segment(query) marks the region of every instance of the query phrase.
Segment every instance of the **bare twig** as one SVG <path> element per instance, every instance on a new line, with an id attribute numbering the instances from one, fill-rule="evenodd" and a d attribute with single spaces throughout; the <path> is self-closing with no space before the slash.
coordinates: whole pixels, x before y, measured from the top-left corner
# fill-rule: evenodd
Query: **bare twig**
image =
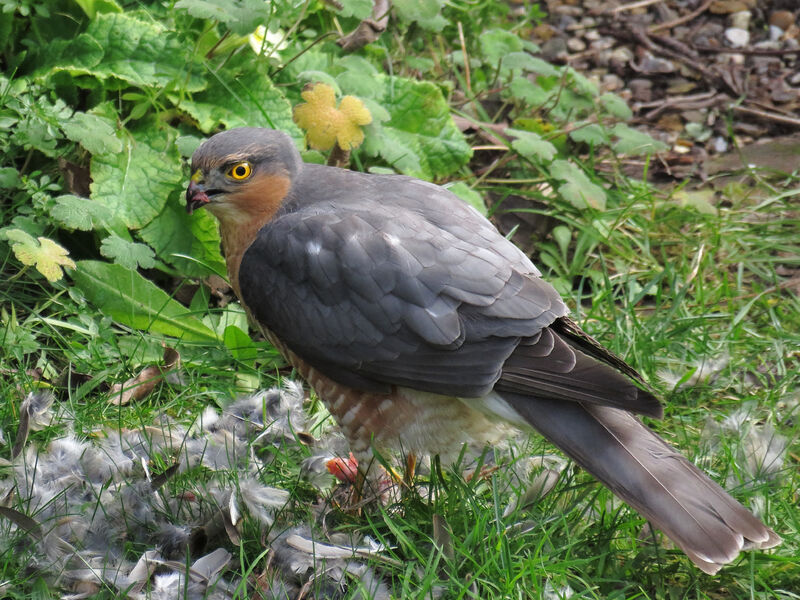
<path id="1" fill-rule="evenodd" d="M 465 41 L 463 29 L 461 21 L 458 21 L 457 26 L 462 51 L 462 55 L 464 63 L 465 77 L 467 90 L 469 97 L 473 97 L 473 93 L 471 87 L 471 78 L 469 62 Z"/>
<path id="2" fill-rule="evenodd" d="M 736 89 L 719 74 L 699 62 L 696 58 L 696 53 L 687 46 L 665 37 L 655 36 L 654 39 L 649 36 L 647 31 L 641 28 L 621 29 L 610 29 L 602 28 L 600 32 L 624 39 L 631 39 L 639 43 L 652 52 L 664 55 L 682 63 L 691 69 L 699 73 L 712 84 L 719 88 L 728 90 L 735 96 L 739 96 L 740 92 Z M 657 44 L 655 40 L 663 43 L 668 47 Z"/>
<path id="3" fill-rule="evenodd" d="M 655 32 L 664 29 L 670 29 L 691 20 L 695 18 L 707 10 L 714 0 L 706 0 L 702 5 L 692 12 L 668 22 L 654 25 L 649 27 L 649 32 Z"/>
<path id="4" fill-rule="evenodd" d="M 665 103 L 680 103 L 706 100 L 711 97 L 715 96 L 717 92 L 712 90 L 705 92 L 673 98 L 655 100 L 653 101 L 636 103 L 635 106 L 639 109 L 660 107 Z"/>
<path id="5" fill-rule="evenodd" d="M 607 14 L 615 14 L 627 11 L 649 6 L 664 1 L 662 0 L 639 0 L 639 1 L 613 8 L 613 9 L 606 11 Z"/>
<path id="6" fill-rule="evenodd" d="M 788 54 L 800 53 L 800 49 L 796 48 L 773 49 L 757 48 L 736 48 L 720 47 L 698 46 L 693 46 L 693 48 L 699 52 L 718 53 L 727 53 L 749 55 L 762 55 L 769 56 L 773 55 L 778 56 Z"/>
<path id="7" fill-rule="evenodd" d="M 777 114 L 753 108 L 737 105 L 735 105 L 731 108 L 736 111 L 758 116 L 765 119 L 785 124 L 792 125 L 796 127 L 800 127 L 800 119 Z"/>

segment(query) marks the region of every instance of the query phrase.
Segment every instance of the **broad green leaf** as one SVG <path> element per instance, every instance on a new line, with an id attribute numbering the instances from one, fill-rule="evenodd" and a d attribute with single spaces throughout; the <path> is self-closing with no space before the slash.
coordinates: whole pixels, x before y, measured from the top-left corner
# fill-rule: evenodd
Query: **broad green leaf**
<path id="1" fill-rule="evenodd" d="M 341 7 L 339 14 L 345 17 L 354 17 L 362 20 L 367 18 L 371 15 L 373 6 L 373 0 L 340 0 L 339 3 Z"/>
<path id="2" fill-rule="evenodd" d="M 76 285 L 88 300 L 104 313 L 119 323 L 137 329 L 180 338 L 187 341 L 218 342 L 216 334 L 179 303 L 154 284 L 135 271 L 116 264 L 87 260 L 78 262 L 73 277 Z"/>
<path id="3" fill-rule="evenodd" d="M 713 189 L 692 190 L 688 191 L 684 189 L 678 191 L 673 194 L 673 199 L 678 201 L 681 206 L 687 208 L 693 208 L 698 212 L 703 214 L 716 215 L 718 210 L 712 202 L 714 198 L 715 193 Z"/>
<path id="4" fill-rule="evenodd" d="M 220 241 L 216 220 L 206 211 L 197 211 L 191 215 L 187 214 L 184 206 L 173 199 L 168 202 L 163 211 L 139 232 L 140 237 L 152 247 L 160 259 L 173 265 L 183 273 L 191 277 L 205 277 L 212 273 L 224 276 L 226 272 L 225 264 L 220 252 Z"/>
<path id="5" fill-rule="evenodd" d="M 392 4 L 396 12 L 404 22 L 415 22 L 422 27 L 434 31 L 439 31 L 447 24 L 447 20 L 441 16 L 440 11 L 444 3 L 439 0 L 394 0 Z"/>
<path id="6" fill-rule="evenodd" d="M 28 266 L 34 266 L 48 281 L 53 282 L 60 280 L 63 276 L 62 267 L 75 268 L 75 263 L 69 258 L 67 250 L 49 239 L 41 236 L 36 239 L 21 229 L 4 230 L 4 235 L 9 242 L 14 253 L 18 260 Z"/>
<path id="7" fill-rule="evenodd" d="M 439 88 L 431 82 L 420 82 L 402 77 L 380 76 L 380 80 L 383 84 L 383 96 L 375 99 L 390 113 L 390 119 L 381 125 L 366 128 L 367 136 L 363 149 L 369 154 L 379 155 L 398 171 L 427 179 L 443 177 L 453 172 L 465 164 L 471 156 L 471 149 L 451 118 L 449 107 Z"/>
<path id="8" fill-rule="evenodd" d="M 298 141 L 303 139 L 303 135 L 293 121 L 291 106 L 281 91 L 271 83 L 261 63 L 249 57 L 244 58 L 240 56 L 231 60 L 225 69 L 218 72 L 211 78 L 207 89 L 200 93 L 193 95 L 191 99 L 183 99 L 177 107 L 196 120 L 200 129 L 208 134 L 223 124 L 226 129 L 245 126 L 256 127 L 264 127 L 283 130 Z"/>
<path id="9" fill-rule="evenodd" d="M 100 249 L 101 255 L 111 259 L 116 263 L 130 269 L 135 269 L 140 267 L 146 269 L 154 267 L 156 263 L 153 251 L 150 247 L 144 244 L 126 240 L 113 234 L 103 239 Z"/>
<path id="10" fill-rule="evenodd" d="M 94 19 L 98 13 L 122 13 L 122 8 L 113 0 L 75 0 L 76 4 L 78 4 L 85 13 L 89 19 Z"/>
<path id="11" fill-rule="evenodd" d="M 569 135 L 574 141 L 595 145 L 603 144 L 608 142 L 608 136 L 605 129 L 597 123 L 591 123 L 579 127 L 570 132 Z"/>
<path id="12" fill-rule="evenodd" d="M 228 325 L 224 331 L 223 340 L 225 345 L 237 361 L 249 365 L 253 365 L 258 356 L 258 349 L 246 332 L 236 325 Z"/>
<path id="13" fill-rule="evenodd" d="M 227 305 L 224 309 L 211 312 L 205 311 L 206 313 L 203 319 L 205 323 L 211 327 L 220 338 L 224 337 L 225 330 L 230 326 L 234 326 L 244 331 L 248 331 L 248 322 L 247 315 L 243 307 L 237 303 L 232 303 Z"/>
<path id="14" fill-rule="evenodd" d="M 605 210 L 606 204 L 606 195 L 603 189 L 590 181 L 586 175 L 580 168 L 565 160 L 555 160 L 550 167 L 550 172 L 553 177 L 566 182 L 557 189 L 560 195 L 578 209 L 583 209 L 590 207 L 599 210 Z"/>
<path id="15" fill-rule="evenodd" d="M 2 167 L 0 170 L 0 189 L 16 188 L 19 184 L 20 180 L 18 170 L 12 167 Z"/>
<path id="16" fill-rule="evenodd" d="M 51 217 L 67 229 L 87 231 L 107 226 L 113 221 L 112 212 L 104 205 L 89 199 L 71 195 L 64 195 L 55 198 L 55 204 L 50 213 Z"/>
<path id="17" fill-rule="evenodd" d="M 391 117 L 390 113 L 377 101 L 371 98 L 361 98 L 371 115 L 374 122 L 382 123 L 389 120 Z"/>
<path id="18" fill-rule="evenodd" d="M 609 93 L 605 93 L 598 98 L 597 100 L 604 110 L 613 116 L 623 120 L 629 120 L 633 115 L 633 114 L 627 103 L 621 98 L 615 94 Z"/>
<path id="19" fill-rule="evenodd" d="M 521 155 L 526 158 L 547 161 L 551 161 L 558 151 L 551 143 L 541 138 L 541 136 L 535 133 L 516 129 L 506 129 L 506 133 L 515 137 L 511 144 L 514 149 Z"/>
<path id="20" fill-rule="evenodd" d="M 574 90 L 581 95 L 589 97 L 596 97 L 599 92 L 597 85 L 585 76 L 571 67 L 566 67 L 564 72 L 566 72 Z"/>
<path id="21" fill-rule="evenodd" d="M 6 304 L 0 307 L 0 338 L 3 342 L 3 347 L 4 353 L 12 353 L 21 359 L 22 355 L 41 350 L 41 346 L 30 329 L 19 323 L 16 312 L 14 303 Z M 6 309 L 6 305 L 10 307 L 10 312 Z"/>
<path id="22" fill-rule="evenodd" d="M 69 119 L 73 111 L 60 98 L 53 101 L 46 95 L 42 94 L 38 89 L 22 102 L 17 110 L 22 118 L 13 128 L 12 139 L 14 143 L 28 149 L 35 148 L 50 157 L 55 157 L 57 144 L 61 137 L 60 127 L 61 123 Z"/>
<path id="23" fill-rule="evenodd" d="M 408 55 L 404 57 L 405 63 L 409 68 L 423 73 L 427 73 L 433 69 L 436 65 L 436 62 L 430 58 L 422 56 L 412 56 Z"/>
<path id="24" fill-rule="evenodd" d="M 567 251 L 572 238 L 572 231 L 568 226 L 560 225 L 553 228 L 551 235 L 556 242 L 563 257 L 567 257 Z"/>
<path id="25" fill-rule="evenodd" d="M 53 43 L 48 54 L 53 60 L 41 73 L 49 71 L 67 71 L 73 74 L 87 74 L 101 79 L 116 78 L 140 87 L 154 86 L 160 88 L 175 84 L 188 91 L 198 91 L 205 86 L 205 80 L 192 70 L 193 65 L 186 57 L 188 50 L 166 26 L 154 20 L 143 21 L 128 13 L 109 13 L 97 15 L 85 32 L 73 40 Z"/>
<path id="26" fill-rule="evenodd" d="M 706 141 L 710 138 L 714 131 L 700 122 L 688 122 L 685 126 L 686 133 L 694 139 L 701 142 Z"/>
<path id="27" fill-rule="evenodd" d="M 621 154 L 635 155 L 648 154 L 665 150 L 669 147 L 661 142 L 656 140 L 649 135 L 634 129 L 622 123 L 618 123 L 612 128 L 612 133 L 620 139 L 611 146 L 615 152 Z"/>
<path id="28" fill-rule="evenodd" d="M 70 140 L 80 143 L 92 155 L 109 154 L 115 154 L 121 152 L 124 146 L 116 134 L 114 123 L 110 120 L 93 114 L 81 112 L 76 112 L 68 119 L 61 122 L 61 128 Z"/>
<path id="29" fill-rule="evenodd" d="M 195 18 L 215 20 L 223 23 L 236 34 L 245 35 L 255 30 L 257 26 L 263 24 L 268 21 L 270 14 L 270 4 L 261 0 L 180 0 L 175 4 L 175 8 L 185 10 Z"/>
<path id="30" fill-rule="evenodd" d="M 131 133 L 123 132 L 123 151 L 116 155 L 92 156 L 91 167 L 92 182 L 90 187 L 92 200 L 101 204 L 111 211 L 117 222 L 130 229 L 140 229 L 161 212 L 168 196 L 183 179 L 179 156 L 174 144 L 175 133 L 165 126 L 160 129 L 152 121 L 140 130 Z"/>
<path id="31" fill-rule="evenodd" d="M 334 77 L 327 72 L 316 70 L 309 70 L 298 73 L 297 80 L 300 82 L 310 84 L 324 83 L 333 88 L 338 98 L 343 95 L 338 83 Z"/>
<path id="32" fill-rule="evenodd" d="M 338 87 L 345 93 L 367 98 L 375 98 L 380 96 L 383 90 L 383 84 L 377 76 L 379 71 L 363 57 L 351 55 L 338 60 L 335 67 L 345 69 L 336 76 Z"/>
<path id="33" fill-rule="evenodd" d="M 423 178 L 431 178 L 430 172 L 423 164 L 422 159 L 423 151 L 421 143 L 414 136 L 404 135 L 396 129 L 383 127 L 374 123 L 364 129 L 367 133 L 362 149 L 369 154 L 375 156 L 380 156 L 398 172 Z"/>
<path id="34" fill-rule="evenodd" d="M 70 40 L 58 40 L 52 43 L 49 48 L 49 55 L 55 61 L 37 72 L 44 73 L 51 71 L 65 71 L 73 75 L 82 74 L 92 74 L 94 68 L 102 61 L 104 54 L 104 49 L 101 43 L 90 35 L 85 32 Z"/>
<path id="35" fill-rule="evenodd" d="M 468 204 L 474 208 L 481 214 L 485 216 L 487 215 L 487 208 L 483 196 L 464 182 L 459 181 L 443 186 L 447 189 L 458 196 Z"/>
<path id="36" fill-rule="evenodd" d="M 177 137 L 176 146 L 181 156 L 186 158 L 190 158 L 203 141 L 203 139 L 199 137 L 191 135 L 185 135 Z"/>
<path id="37" fill-rule="evenodd" d="M 534 57 L 526 52 L 512 52 L 502 58 L 502 68 L 505 73 L 511 70 L 520 70 L 546 76 L 559 76 L 559 70 L 549 63 L 539 58 Z"/>
<path id="38" fill-rule="evenodd" d="M 549 101 L 555 94 L 552 90 L 548 90 L 524 77 L 515 77 L 508 88 L 513 97 L 523 101 L 528 105 L 534 107 L 543 105 Z"/>
<path id="39" fill-rule="evenodd" d="M 492 67 L 495 67 L 511 53 L 522 52 L 523 48 L 523 42 L 518 36 L 508 31 L 501 29 L 492 29 L 482 33 L 480 37 L 480 44 L 482 55 L 486 63 Z"/>

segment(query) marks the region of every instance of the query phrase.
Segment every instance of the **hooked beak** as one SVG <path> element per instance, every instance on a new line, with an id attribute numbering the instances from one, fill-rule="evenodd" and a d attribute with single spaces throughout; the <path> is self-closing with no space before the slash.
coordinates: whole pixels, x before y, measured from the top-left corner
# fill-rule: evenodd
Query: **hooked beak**
<path id="1" fill-rule="evenodd" d="M 203 185 L 202 181 L 198 181 L 195 176 L 193 176 L 186 191 L 186 207 L 187 213 L 192 214 L 195 209 L 200 208 L 208 204 L 210 200 L 206 192 L 205 186 Z"/>

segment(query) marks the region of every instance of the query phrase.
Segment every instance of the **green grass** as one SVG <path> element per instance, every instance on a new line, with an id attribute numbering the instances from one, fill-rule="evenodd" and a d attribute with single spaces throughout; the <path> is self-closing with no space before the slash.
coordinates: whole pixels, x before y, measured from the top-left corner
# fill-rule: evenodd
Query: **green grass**
<path id="1" fill-rule="evenodd" d="M 745 193 L 733 188 L 721 198 L 719 214 L 704 215 L 653 194 L 632 190 L 633 201 L 601 214 L 581 214 L 562 206 L 546 211 L 574 231 L 561 268 L 545 274 L 563 287 L 579 321 L 594 335 L 637 367 L 663 392 L 667 407 L 665 420 L 651 425 L 745 503 L 753 507 L 785 540 L 775 551 L 748 553 L 713 577 L 703 575 L 657 534 L 647 533 L 644 521 L 581 471 L 568 466 L 551 492 L 530 507 L 502 516 L 510 501 L 529 484 L 523 468 L 500 468 L 487 477 L 465 480 L 459 468 L 441 467 L 416 479 L 417 493 L 408 494 L 398 503 L 382 508 L 372 506 L 356 517 L 329 505 L 323 522 L 313 504 L 331 504 L 331 490 L 320 493 L 300 476 L 300 463 L 311 451 L 294 443 L 262 453 L 259 476 L 265 483 L 290 490 L 292 499 L 273 525 L 274 532 L 298 523 L 358 538 L 367 535 L 386 546 L 373 566 L 397 598 L 551 598 L 569 588 L 575 598 L 791 598 L 800 585 L 799 541 L 796 491 L 800 486 L 797 464 L 800 307 L 797 292 L 774 272 L 777 265 L 798 269 L 796 194 L 778 192 L 759 184 Z M 89 437 L 102 428 L 145 428 L 163 414 L 190 425 L 207 405 L 224 406 L 238 394 L 243 381 L 262 389 L 276 384 L 279 359 L 262 343 L 258 368 L 235 362 L 223 348 L 178 343 L 184 364 L 182 385 L 161 384 L 142 402 L 119 408 L 108 403 L 108 387 L 136 373 L 142 364 L 160 360 L 161 342 L 146 333 L 127 330 L 84 308 L 68 288 L 45 295 L 30 278 L 21 277 L 0 291 L 6 321 L 2 368 L 0 422 L 6 442 L 2 456 L 8 460 L 24 392 L 37 386 L 34 369 L 62 376 L 54 412 L 61 417 L 27 441 L 41 447 L 68 430 Z M 789 442 L 782 469 L 768 477 L 751 481 L 741 457 L 742 431 L 709 435 L 717 424 L 746 404 L 750 407 L 748 426 L 770 425 Z M 45 573 L 27 570 L 30 553 L 7 541 L 0 550 L 0 578 L 9 597 L 56 597 Z M 267 554 L 261 540 L 267 531 L 247 520 L 238 552 L 228 541 L 239 575 L 262 574 Z M 555 451 L 535 436 L 495 452 L 498 461 L 518 461 Z M 656 378 L 659 372 L 669 372 L 675 381 L 688 378 L 699 364 L 727 357 L 710 379 L 674 389 Z M 192 471 L 168 483 L 169 494 L 190 490 L 202 495 L 204 474 Z M 434 518 L 445 524 L 449 536 L 434 540 Z M 588 251 L 575 253 L 584 235 L 592 238 Z M 554 242 L 545 241 L 542 252 L 559 252 Z M 606 224 L 606 238 L 593 233 Z M 134 558 L 145 546 L 128 548 Z"/>
<path id="2" fill-rule="evenodd" d="M 646 599 L 797 598 L 800 587 L 798 430 L 800 395 L 800 177 L 746 172 L 716 186 L 715 208 L 694 197 L 659 191 L 621 177 L 609 149 L 619 141 L 646 146 L 638 136 L 610 133 L 615 124 L 630 118 L 621 101 L 611 102 L 581 76 L 528 60 L 530 28 L 542 18 L 537 4 L 523 3 L 523 14 L 498 1 L 448 2 L 440 14 L 448 21 L 440 32 L 425 30 L 427 3 L 409 3 L 419 14 L 395 15 L 387 35 L 350 57 L 333 41 L 362 17 L 340 15 L 327 2 L 287 3 L 267 17 L 287 34 L 289 46 L 269 59 L 256 59 L 243 36 L 264 19 L 250 10 L 230 11 L 222 23 L 206 17 L 206 2 L 137 2 L 115 17 L 115 3 L 19 2 L 10 3 L 13 19 L 2 30 L 0 215 L 3 224 L 62 243 L 72 259 L 115 260 L 119 279 L 165 288 L 221 336 L 219 309 L 206 310 L 211 293 L 196 293 L 190 301 L 170 286 L 220 270 L 217 239 L 209 215 L 185 216 L 178 198 L 188 174 L 181 164 L 203 136 L 239 122 L 292 128 L 291 111 L 306 83 L 321 75 L 335 80 L 343 93 L 369 98 L 376 120 L 367 133 L 368 145 L 352 153 L 353 167 L 406 169 L 446 179 L 460 178 L 494 201 L 509 194 L 528 197 L 545 233 L 526 240 L 545 276 L 557 286 L 586 330 L 645 374 L 666 400 L 666 418 L 650 425 L 763 518 L 785 541 L 775 551 L 746 553 L 714 577 L 704 575 L 639 517 L 575 466 L 566 467 L 551 492 L 529 506 L 504 514 L 538 472 L 531 464 L 556 452 L 539 437 L 515 439 L 478 459 L 502 466 L 485 477 L 464 477 L 476 458 L 420 472 L 414 490 L 386 506 L 368 506 L 358 516 L 339 509 L 349 491 L 329 484 L 319 489 L 305 478 L 302 462 L 318 449 L 291 442 L 254 450 L 253 467 L 259 481 L 289 491 L 290 499 L 270 529 L 245 512 L 236 543 L 218 526 L 213 541 L 233 554 L 227 581 L 247 580 L 246 597 L 275 574 L 277 560 L 267 540 L 300 524 L 314 531 L 318 541 L 363 545 L 365 535 L 384 546 L 367 561 L 395 598 L 549 598 Z M 4 240 L 0 244 L 0 419 L 0 482 L 8 482 L 21 402 L 30 390 L 54 390 L 53 423 L 30 434 L 25 447 L 42 449 L 67 434 L 98 442 L 106 431 L 134 430 L 157 436 L 165 414 L 173 427 L 196 425 L 207 406 L 221 409 L 249 390 L 269 388 L 291 375 L 270 345 L 242 340 L 203 344 L 167 339 L 114 322 L 67 280 L 48 284 L 33 267 L 23 268 Z M 55 598 L 62 594 L 58 570 L 41 563 L 41 546 L 0 517 L 0 597 Z M 218 511 L 209 489 L 220 482 L 237 490 L 244 474 L 193 467 L 169 479 L 156 493 L 198 508 L 194 517 L 170 516 L 175 523 L 207 526 Z M 525 133 L 510 150 L 465 151 L 487 140 L 446 129 L 460 151 L 443 150 L 421 121 L 450 126 L 449 110 L 491 124 L 507 123 Z M 178 381 L 160 383 L 144 400 L 122 407 L 110 403 L 110 387 L 161 361 L 164 343 L 177 348 L 182 358 Z M 788 443 L 780 470 L 754 479 L 747 455 L 750 431 L 774 432 Z M 323 407 L 312 396 L 310 431 L 323 444 L 332 437 Z M 117 68 L 145 53 L 161 62 L 156 73 L 126 73 Z M 120 552 L 133 561 L 156 542 L 134 536 L 119 540 Z M 169 470 L 180 453 L 155 452 L 146 465 L 154 477 Z M 575 208 L 581 195 L 593 193 L 607 204 L 600 210 Z M 592 141 L 563 134 L 580 121 L 595 128 Z M 26 502 L 1 485 L 3 506 L 24 510 Z M 329 596 L 329 583 L 315 582 L 302 592 L 309 599 Z M 109 241 L 134 250 L 100 255 L 100 244 Z M 585 163 L 588 180 L 565 168 L 566 160 Z M 747 416 L 738 432 L 723 424 L 744 409 Z M 55 198 L 79 190 L 83 184 L 92 200 Z M 50 37 L 64 45 L 64 57 L 46 51 Z M 113 586 L 98 586 L 97 598 L 119 597 Z M 570 183 L 572 204 L 552 192 Z M 101 39 L 109 60 L 88 52 Z M 116 18 L 125 35 L 106 34 Z M 516 71 L 498 59 L 515 54 Z M 696 375 L 706 365 L 717 365 L 706 379 Z M 117 160 L 125 149 L 136 168 Z M 472 64 L 468 86 L 463 50 Z M 225 316 L 244 327 L 242 314 Z M 352 585 L 343 597 L 360 597 Z M 139 214 L 149 205 L 158 216 Z M 80 77 L 71 74 L 85 58 Z"/>

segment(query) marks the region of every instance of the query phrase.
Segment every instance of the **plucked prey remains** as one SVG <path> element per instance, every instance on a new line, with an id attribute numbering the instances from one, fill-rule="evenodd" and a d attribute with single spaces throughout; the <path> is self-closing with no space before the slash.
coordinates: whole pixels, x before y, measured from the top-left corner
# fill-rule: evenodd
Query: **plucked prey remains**
<path id="1" fill-rule="evenodd" d="M 505 434 L 504 424 L 536 429 L 661 530 L 704 572 L 714 573 L 745 549 L 775 547 L 781 539 L 720 487 L 641 422 L 635 414 L 660 418 L 663 408 L 638 373 L 585 334 L 566 316 L 568 311 L 555 289 L 541 278 L 538 269 L 486 219 L 444 188 L 405 176 L 365 174 L 303 162 L 289 137 L 277 131 L 244 127 L 219 133 L 200 145 L 192 159 L 192 178 L 186 193 L 188 211 L 204 206 L 218 218 L 231 286 L 246 309 L 274 345 L 315 390 L 346 433 L 356 456 L 367 457 L 371 444 L 388 451 L 456 454 L 464 441 L 494 442 Z"/>

